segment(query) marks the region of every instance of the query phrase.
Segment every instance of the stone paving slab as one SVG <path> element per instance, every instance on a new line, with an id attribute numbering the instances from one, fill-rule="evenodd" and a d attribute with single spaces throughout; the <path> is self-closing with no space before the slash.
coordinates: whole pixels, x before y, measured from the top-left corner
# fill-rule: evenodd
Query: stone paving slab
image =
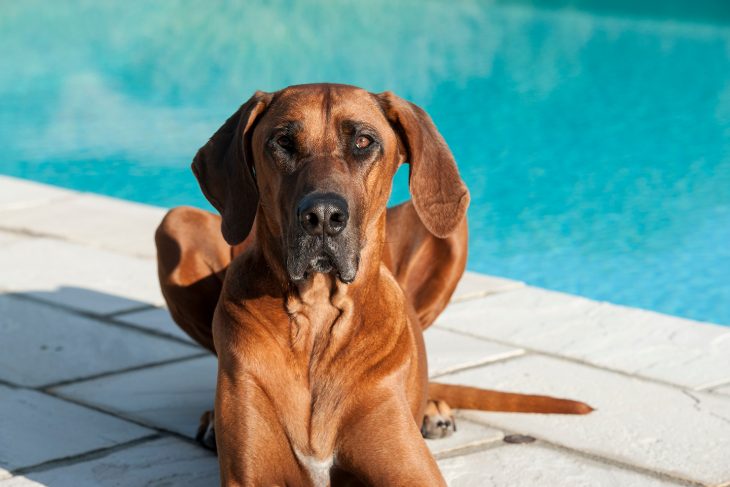
<path id="1" fill-rule="evenodd" d="M 42 235 L 48 235 L 99 247 L 110 249 L 122 253 L 154 258 L 156 254 L 154 239 L 155 230 L 166 212 L 163 208 L 129 202 L 124 202 L 117 199 L 86 193 L 80 193 L 73 197 L 49 204 L 0 213 L 0 226 L 29 232 Z"/>
<path id="2" fill-rule="evenodd" d="M 702 389 L 730 380 L 730 327 L 702 323 L 643 310 L 601 303 L 578 297 L 531 287 L 451 305 L 437 321 L 438 326 L 535 350 L 568 357 L 623 372 L 695 389 Z"/>
<path id="3" fill-rule="evenodd" d="M 589 486 L 653 487 L 679 485 L 670 482 L 558 452 L 538 444 L 525 445 L 512 445 L 494 448 L 464 456 L 440 460 L 439 464 L 450 486 L 457 487 L 507 486 L 512 487 L 557 486 L 566 487 Z M 75 487 L 81 485 L 115 486 L 124 485 L 173 485 L 200 486 L 219 485 L 218 463 L 214 455 L 178 439 L 162 438 L 111 453 L 102 457 L 6 480 L 0 482 L 0 487 L 23 487 L 47 485 Z"/>
<path id="4" fill-rule="evenodd" d="M 452 302 L 456 302 L 481 297 L 492 294 L 518 289 L 526 285 L 522 282 L 505 278 L 485 275 L 469 271 L 465 271 L 452 297 Z"/>
<path id="5" fill-rule="evenodd" d="M 72 380 L 117 370 L 199 354 L 201 349 L 86 318 L 49 306 L 10 296 L 0 296 L 0 379 L 18 385 L 37 387 L 58 382 Z"/>
<path id="6" fill-rule="evenodd" d="M 646 469 L 708 485 L 730 485 L 730 446 L 730 329 L 608 304 L 525 286 L 521 282 L 466 272 L 443 319 L 426 333 L 432 374 L 450 373 L 439 378 L 499 389 L 551 394 L 585 400 L 599 409 L 590 416 L 577 417 L 458 412 L 459 432 L 449 439 L 427 442 L 453 485 L 638 485 L 667 485 L 671 483 L 646 474 Z M 164 210 L 0 176 L 0 290 L 11 290 L 88 313 L 113 314 L 115 320 L 179 338 L 185 336 L 171 323 L 158 288 L 152 234 Z M 30 385 L 54 372 L 100 370 L 115 358 L 111 343 L 118 339 L 120 353 L 141 336 L 146 346 L 133 348 L 146 357 L 159 351 L 143 348 L 153 342 L 186 348 L 184 344 L 129 328 L 77 317 L 83 324 L 57 319 L 68 312 L 14 297 L 0 296 L 0 338 L 12 327 L 18 339 L 0 340 L 0 373 L 15 374 Z M 201 412 L 212 407 L 215 384 L 215 358 L 203 357 L 106 376 L 57 387 L 55 392 L 192 438 Z M 166 437 L 125 446 L 4 481 L 0 485 L 56 485 L 209 485 L 218 483 L 217 462 L 209 453 L 186 441 Z M 2 420 L 7 417 L 20 418 L 10 437 L 19 439 L 30 428 L 33 451 L 47 452 L 45 443 L 54 447 L 50 460 L 67 456 L 66 446 L 81 445 L 81 453 L 101 447 L 66 441 L 62 428 L 87 430 L 84 417 L 67 414 L 55 404 L 105 417 L 102 413 L 24 389 L 11 389 L 44 397 L 31 401 L 52 410 L 47 414 L 24 411 L 47 418 L 49 426 L 11 411 L 20 407 L 0 390 L 0 460 L 8 426 Z M 503 430 L 527 433 L 547 441 L 528 445 L 502 445 Z M 117 429 L 92 424 L 91 431 L 112 446 L 118 444 Z M 29 308 L 9 314 L 19 322 L 3 321 L 3 304 L 18 301 Z M 74 347 L 97 348 L 96 339 L 110 341 L 97 355 L 77 351 Z M 522 349 L 541 351 L 555 358 L 530 353 L 524 356 Z M 106 336 L 111 328 L 126 337 Z M 709 392 L 683 392 L 681 388 L 702 389 Z M 158 308 L 133 311 L 152 304 Z M 59 345 L 44 342 L 68 339 Z M 18 333 L 19 323 L 29 329 Z"/>
<path id="7" fill-rule="evenodd" d="M 159 287 L 155 261 L 120 254 L 64 241 L 35 237 L 3 246 L 0 255 L 0 290 L 21 292 L 57 304 L 98 314 L 104 314 L 137 308 L 143 305 L 163 305 L 163 300 Z"/>
<path id="8" fill-rule="evenodd" d="M 614 487 L 644 487 L 677 486 L 682 484 L 609 465 L 550 448 L 538 442 L 533 444 L 507 445 L 489 449 L 466 455 L 439 461 L 439 465 L 444 476 L 451 487 Z"/>
<path id="9" fill-rule="evenodd" d="M 0 175 L 0 227 L 4 222 L 4 211 L 8 210 L 25 209 L 40 205 L 46 204 L 63 200 L 67 198 L 73 197 L 78 194 L 77 192 L 26 180 Z"/>
<path id="10" fill-rule="evenodd" d="M 449 437 L 438 439 L 426 439 L 427 445 L 436 458 L 441 458 L 447 456 L 457 455 L 462 452 L 473 451 L 474 449 L 481 448 L 494 443 L 501 442 L 504 437 L 504 433 L 496 429 L 485 426 L 461 417 L 456 416 L 455 420 L 457 424 L 457 431 Z"/>
<path id="11" fill-rule="evenodd" d="M 544 356 L 528 355 L 511 360 L 461 372 L 439 378 L 439 382 L 455 383 L 506 391 L 542 394 L 581 400 L 593 406 L 597 411 L 585 416 L 493 413 L 470 411 L 460 412 L 464 417 L 496 427 L 531 435 L 578 451 L 691 481 L 712 485 L 730 481 L 730 399 L 702 392 L 688 393 L 673 387 Z"/>
<path id="12" fill-rule="evenodd" d="M 90 409 L 72 404 L 32 390 L 12 388 L 0 385 L 0 478 L 11 476 L 9 471 L 32 466 L 58 459 L 120 444 L 152 434 L 151 430 L 136 425 Z"/>
<path id="13" fill-rule="evenodd" d="M 146 424 L 194 438 L 201 413 L 213 407 L 217 366 L 217 359 L 211 356 L 193 359 L 68 385 L 52 389 L 54 393 Z M 438 455 L 499 440 L 504 436 L 500 431 L 464 419 L 459 421 L 457 434 L 445 439 L 427 441 L 428 446 L 434 454 Z"/>
<path id="14" fill-rule="evenodd" d="M 169 312 L 166 308 L 152 308 L 144 310 L 117 315 L 115 315 L 114 320 L 148 329 L 155 332 L 171 336 L 185 340 L 191 343 L 195 343 L 172 319 Z"/>
<path id="15" fill-rule="evenodd" d="M 213 408 L 217 367 L 217 359 L 212 356 L 184 361 L 72 384 L 53 389 L 54 393 L 152 426 L 194 438 L 201 413 Z M 464 419 L 459 421 L 457 434 L 449 438 L 427 442 L 434 454 L 442 454 L 499 440 L 504 436 L 501 432 Z"/>
<path id="16" fill-rule="evenodd" d="M 138 486 L 161 487 L 165 486 L 208 487 L 220 484 L 217 458 L 211 453 L 187 442 L 174 438 L 166 437 L 112 452 L 104 456 L 39 472 L 30 473 L 0 482 L 0 487 L 25 487 L 36 486 L 77 487 L 94 486 L 105 487 Z"/>
<path id="17" fill-rule="evenodd" d="M 22 239 L 23 237 L 15 233 L 3 231 L 0 230 L 0 247 L 1 247 L 7 244 L 16 242 Z"/>
<path id="18" fill-rule="evenodd" d="M 217 359 L 213 355 L 145 369 L 62 386 L 53 390 L 57 394 L 100 408 L 131 419 L 192 438 L 195 436 L 199 420 L 202 413 L 213 408 L 217 370 Z"/>
<path id="19" fill-rule="evenodd" d="M 522 349 L 500 345 L 484 340 L 477 339 L 437 328 L 430 328 L 424 332 L 429 368 L 429 376 L 434 377 L 461 369 L 517 356 L 525 353 Z"/>

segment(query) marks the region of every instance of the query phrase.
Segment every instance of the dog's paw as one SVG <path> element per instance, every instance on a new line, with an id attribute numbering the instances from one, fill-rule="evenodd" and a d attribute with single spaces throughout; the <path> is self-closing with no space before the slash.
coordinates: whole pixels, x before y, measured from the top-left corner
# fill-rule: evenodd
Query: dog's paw
<path id="1" fill-rule="evenodd" d="M 196 441 L 206 448 L 215 452 L 217 451 L 214 424 L 214 411 L 205 411 L 201 416 L 196 436 Z"/>
<path id="2" fill-rule="evenodd" d="M 422 437 L 429 439 L 433 439 L 444 438 L 452 435 L 456 430 L 456 423 L 450 408 L 444 401 L 437 401 L 429 400 L 425 412 L 421 429 Z"/>

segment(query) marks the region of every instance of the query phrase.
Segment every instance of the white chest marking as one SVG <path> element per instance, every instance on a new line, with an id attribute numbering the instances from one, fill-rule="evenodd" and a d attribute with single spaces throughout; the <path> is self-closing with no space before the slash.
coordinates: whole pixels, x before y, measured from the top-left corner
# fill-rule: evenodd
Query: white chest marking
<path id="1" fill-rule="evenodd" d="M 330 477 L 330 470 L 333 464 L 333 458 L 328 458 L 323 460 L 319 460 L 312 456 L 304 455 L 296 449 L 295 450 L 296 455 L 300 463 L 308 473 L 312 482 L 315 487 L 326 487 L 329 485 Z"/>

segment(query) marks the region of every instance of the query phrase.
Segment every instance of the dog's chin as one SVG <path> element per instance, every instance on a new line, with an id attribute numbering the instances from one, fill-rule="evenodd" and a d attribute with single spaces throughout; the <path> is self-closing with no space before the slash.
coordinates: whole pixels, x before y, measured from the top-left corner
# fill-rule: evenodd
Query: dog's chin
<path id="1" fill-rule="evenodd" d="M 331 258 L 327 256 L 319 256 L 312 260 L 308 268 L 308 272 L 325 273 L 331 273 L 335 268 Z"/>
<path id="2" fill-rule="evenodd" d="M 299 259 L 288 262 L 288 271 L 290 279 L 294 282 L 299 283 L 306 281 L 312 277 L 316 273 L 328 274 L 333 275 L 336 279 L 345 284 L 351 283 L 355 278 L 357 271 L 357 263 L 351 264 L 348 262 L 338 262 L 330 256 L 325 254 L 321 254 L 314 257 L 303 262 Z"/>

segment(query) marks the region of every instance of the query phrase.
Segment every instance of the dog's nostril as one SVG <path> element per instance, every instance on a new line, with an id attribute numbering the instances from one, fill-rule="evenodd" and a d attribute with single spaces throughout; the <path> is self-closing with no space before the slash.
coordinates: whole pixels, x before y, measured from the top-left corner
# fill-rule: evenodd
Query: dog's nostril
<path id="1" fill-rule="evenodd" d="M 308 213 L 305 217 L 306 222 L 310 225 L 314 227 L 318 225 L 319 221 L 317 215 L 313 213 Z"/>
<path id="2" fill-rule="evenodd" d="M 299 219 L 301 227 L 310 235 L 321 235 L 323 230 L 323 214 L 318 214 L 317 207 L 313 208 L 307 208 L 299 213 Z"/>
<path id="3" fill-rule="evenodd" d="M 345 222 L 345 217 L 343 213 L 337 212 L 335 212 L 331 214 L 330 218 L 331 222 L 338 224 L 346 223 Z"/>

